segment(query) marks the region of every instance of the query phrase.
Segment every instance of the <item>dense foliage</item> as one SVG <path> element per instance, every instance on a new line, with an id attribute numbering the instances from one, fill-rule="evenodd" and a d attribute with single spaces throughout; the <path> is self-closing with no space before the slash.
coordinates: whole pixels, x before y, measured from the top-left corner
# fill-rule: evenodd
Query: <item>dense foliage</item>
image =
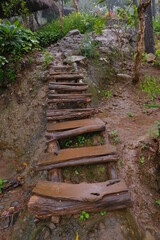
<path id="1" fill-rule="evenodd" d="M 13 24 L 8 21 L 4 21 L 6 22 L 0 24 L 0 82 L 4 84 L 4 80 L 7 79 L 6 83 L 10 81 L 14 81 L 15 79 L 15 70 L 14 62 L 16 62 L 21 59 L 21 55 L 24 53 L 28 52 L 38 46 L 38 43 L 36 35 L 30 30 L 23 27 L 22 26 L 19 22 L 20 21 L 16 21 Z"/>
<path id="2" fill-rule="evenodd" d="M 53 43 L 60 39 L 67 34 L 70 30 L 77 29 L 82 33 L 94 31 L 92 30 L 98 30 L 99 27 L 100 29 L 103 24 L 104 26 L 105 21 L 106 20 L 101 17 L 95 17 L 94 15 L 87 13 L 89 14 L 81 13 L 74 13 L 68 15 L 63 18 L 63 32 L 61 31 L 60 20 L 53 21 L 40 29 L 37 33 L 39 42 L 42 47 L 45 46 L 50 45 L 48 44 Z M 99 23 L 100 21 L 100 24 L 96 24 Z"/>

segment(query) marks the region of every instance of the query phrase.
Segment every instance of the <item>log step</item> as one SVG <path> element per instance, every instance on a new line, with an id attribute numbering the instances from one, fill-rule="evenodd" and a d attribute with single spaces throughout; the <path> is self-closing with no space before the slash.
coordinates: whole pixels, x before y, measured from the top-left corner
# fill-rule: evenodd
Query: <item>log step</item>
<path id="1" fill-rule="evenodd" d="M 92 147 L 74 148 L 66 149 L 58 151 L 58 155 L 56 155 L 49 153 L 44 154 L 41 160 L 38 164 L 38 169 L 36 170 L 48 170 L 50 169 L 63 167 L 70 166 L 82 165 L 100 163 L 104 163 L 113 161 L 117 161 L 116 148 L 111 145 L 107 144 L 108 145 L 96 146 Z"/>
<path id="2" fill-rule="evenodd" d="M 49 121 L 53 121 L 64 120 L 85 118 L 90 116 L 94 114 L 95 110 L 94 108 L 83 108 L 81 109 L 65 109 L 59 110 L 61 109 L 57 110 L 48 110 L 46 114 L 47 116 L 47 120 Z"/>
<path id="3" fill-rule="evenodd" d="M 75 74 L 75 72 L 70 72 L 62 70 L 64 71 L 56 71 L 53 69 L 51 70 L 50 70 L 49 74 L 51 75 L 49 76 L 60 75 L 71 74 Z M 80 74 L 80 72 L 76 72 L 76 74 Z"/>
<path id="4" fill-rule="evenodd" d="M 94 125 L 100 125 L 105 126 L 105 123 L 99 118 L 95 118 L 93 119 L 88 119 L 76 120 L 63 122 L 57 123 L 47 123 L 46 127 L 46 131 L 50 132 L 55 131 L 61 131 L 73 129 L 81 127 L 89 126 Z"/>
<path id="5" fill-rule="evenodd" d="M 67 85 L 72 86 L 88 86 L 88 85 L 84 83 L 80 83 L 79 81 L 79 83 L 71 82 L 56 82 L 50 81 L 49 86 L 49 90 L 50 88 L 50 86 L 57 85 L 64 85 L 69 86 Z"/>
<path id="6" fill-rule="evenodd" d="M 34 196 L 32 196 L 29 202 L 28 206 L 30 212 L 34 214 L 38 217 L 43 217 L 55 215 L 59 215 L 76 214 L 82 211 L 95 212 L 102 210 L 112 210 L 129 207 L 131 206 L 131 201 L 126 184 L 122 180 L 116 179 L 118 180 L 111 180 L 106 182 L 96 183 L 82 183 L 78 184 L 60 183 L 56 183 L 45 181 L 40 181 L 37 185 L 33 190 Z"/>
<path id="7" fill-rule="evenodd" d="M 57 84 L 57 85 L 56 84 L 52 85 L 49 85 L 49 90 L 50 88 L 49 94 L 50 94 L 55 92 L 51 90 L 64 91 L 71 92 L 69 91 L 75 92 L 73 91 L 78 92 L 86 91 L 88 88 L 87 84 L 86 86 L 82 85 L 84 86 L 70 86 L 63 84 L 65 85 L 60 84 L 62 85 Z"/>
<path id="8" fill-rule="evenodd" d="M 100 132 L 105 130 L 105 124 L 95 123 L 95 124 L 87 126 L 84 126 L 77 128 L 69 130 L 56 132 L 46 132 L 46 137 L 50 139 L 48 142 L 49 143 L 56 140 L 65 139 L 65 138 L 77 136 L 83 134 L 94 132 Z"/>
<path id="9" fill-rule="evenodd" d="M 56 94 L 50 93 L 52 94 L 48 94 L 48 99 L 49 97 L 48 104 L 52 103 L 73 102 L 80 102 L 87 103 L 91 102 L 91 98 L 92 94 Z"/>
<path id="10" fill-rule="evenodd" d="M 60 74 L 62 75 L 55 75 L 52 77 L 56 80 L 76 80 L 83 79 L 83 75 L 77 74 L 62 74 L 64 75 Z"/>
<path id="11" fill-rule="evenodd" d="M 58 71 L 71 70 L 72 68 L 72 67 L 68 65 L 59 65 L 55 66 L 52 66 L 51 70 L 50 68 L 50 73 L 51 75 L 53 71 L 56 72 L 54 71 Z"/>

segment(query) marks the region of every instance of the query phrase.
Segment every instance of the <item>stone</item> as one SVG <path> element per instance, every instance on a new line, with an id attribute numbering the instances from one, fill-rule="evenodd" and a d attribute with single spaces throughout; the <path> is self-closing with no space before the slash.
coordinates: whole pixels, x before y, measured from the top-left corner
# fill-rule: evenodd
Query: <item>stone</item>
<path id="1" fill-rule="evenodd" d="M 68 62 L 73 62 L 71 63 L 77 62 L 81 62 L 87 59 L 85 58 L 87 57 L 81 56 L 68 56 L 67 59 Z"/>
<path id="2" fill-rule="evenodd" d="M 128 80 L 132 80 L 132 77 L 130 75 L 126 74 L 122 74 L 124 73 L 120 74 L 117 74 L 117 77 L 121 79 Z"/>
<path id="3" fill-rule="evenodd" d="M 154 54 L 150 53 L 146 55 L 147 62 L 150 63 L 154 62 L 154 61 L 156 57 Z"/>
<path id="4" fill-rule="evenodd" d="M 50 223 L 49 226 L 50 229 L 53 230 L 56 228 L 55 224 L 54 223 Z"/>
<path id="5" fill-rule="evenodd" d="M 77 29 L 73 29 L 75 30 L 72 30 L 69 32 L 68 33 L 66 36 L 67 37 L 78 35 L 80 35 L 80 31 Z"/>
<path id="6" fill-rule="evenodd" d="M 60 220 L 60 217 L 56 216 L 52 216 L 51 218 L 51 222 L 57 224 L 59 224 Z"/>

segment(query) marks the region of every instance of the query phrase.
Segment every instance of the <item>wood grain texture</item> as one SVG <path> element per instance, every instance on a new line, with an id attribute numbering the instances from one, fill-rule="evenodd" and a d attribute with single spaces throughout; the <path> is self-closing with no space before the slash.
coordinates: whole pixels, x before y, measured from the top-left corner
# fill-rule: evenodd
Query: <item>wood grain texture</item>
<path id="1" fill-rule="evenodd" d="M 88 183 L 72 184 L 59 182 L 41 181 L 37 184 L 37 186 L 33 189 L 33 193 L 40 196 L 61 200 L 72 200 L 86 202 L 94 202 L 99 200 L 103 198 L 104 196 L 113 194 L 117 194 L 121 192 L 125 192 L 129 191 L 124 181 L 118 179 L 116 180 L 110 180 L 105 182 L 95 183 Z"/>
<path id="2" fill-rule="evenodd" d="M 116 149 L 114 146 L 107 144 L 109 145 L 94 146 L 90 147 L 74 148 L 67 149 L 61 150 L 55 155 L 56 154 L 48 153 L 44 154 L 41 161 L 37 164 L 40 166 L 52 164 L 63 162 L 70 160 L 76 160 L 84 158 L 94 157 L 107 155 L 116 154 Z"/>

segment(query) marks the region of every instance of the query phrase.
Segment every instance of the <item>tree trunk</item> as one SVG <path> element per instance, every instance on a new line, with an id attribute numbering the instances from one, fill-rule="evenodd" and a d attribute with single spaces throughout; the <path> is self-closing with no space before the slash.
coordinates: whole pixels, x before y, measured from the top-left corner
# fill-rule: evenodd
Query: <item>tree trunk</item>
<path id="1" fill-rule="evenodd" d="M 150 3 L 146 10 L 145 23 L 145 38 L 144 36 L 145 44 L 145 52 L 149 53 L 153 53 L 154 55 L 155 50 L 155 46 L 154 35 L 153 28 L 152 13 L 151 3 Z"/>
<path id="2" fill-rule="evenodd" d="M 138 29 L 139 29 L 138 34 L 138 38 L 137 51 L 135 61 L 134 73 L 133 78 L 133 83 L 135 84 L 139 82 L 140 76 L 141 59 L 143 51 L 144 45 L 144 41 L 145 23 L 145 15 L 146 9 L 150 3 L 151 1 L 152 0 L 145 1 L 141 0 L 138 7 L 138 22 L 139 20 Z"/>
<path id="3" fill-rule="evenodd" d="M 155 19 L 156 15 L 156 9 L 155 0 L 152 0 L 152 15 Z"/>
<path id="4" fill-rule="evenodd" d="M 158 4 L 159 16 L 160 14 L 160 0 L 158 0 Z"/>
<path id="5" fill-rule="evenodd" d="M 63 33 L 63 18 L 62 11 L 61 0 L 58 0 L 59 6 L 59 11 L 60 19 L 61 29 Z"/>
<path id="6" fill-rule="evenodd" d="M 73 0 L 73 5 L 76 12 L 78 12 L 78 5 L 77 0 Z"/>

